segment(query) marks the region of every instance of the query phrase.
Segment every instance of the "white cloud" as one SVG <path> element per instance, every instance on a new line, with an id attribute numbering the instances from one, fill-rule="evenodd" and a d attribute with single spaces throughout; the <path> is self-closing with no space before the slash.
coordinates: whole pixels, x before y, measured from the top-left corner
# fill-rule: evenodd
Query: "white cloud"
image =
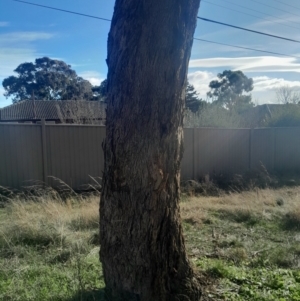
<path id="1" fill-rule="evenodd" d="M 3 96 L 4 90 L 2 87 L 2 83 L 3 79 L 9 76 L 14 74 L 13 70 L 14 70 L 21 64 L 25 62 L 34 62 L 35 59 L 40 56 L 33 48 L 29 47 L 24 48 L 22 47 L 18 48 L 17 46 L 15 47 L 1 47 L 0 50 L 0 87 L 1 85 L 0 92 L 0 108 L 11 104 L 11 99 L 7 99 Z"/>
<path id="2" fill-rule="evenodd" d="M 11 44 L 25 42 L 31 42 L 39 40 L 45 40 L 50 39 L 55 35 L 51 33 L 41 32 L 14 32 L 10 33 L 0 34 L 0 44 L 1 46 L 6 45 L 6 46 Z"/>
<path id="3" fill-rule="evenodd" d="M 6 27 L 10 24 L 8 22 L 0 22 L 0 27 Z"/>
<path id="4" fill-rule="evenodd" d="M 287 80 L 283 78 L 273 77 L 263 76 L 259 76 L 257 77 L 253 77 L 254 83 L 254 89 L 252 93 L 252 99 L 259 104 L 268 103 L 277 103 L 276 96 L 276 90 L 282 86 L 286 86 L 290 87 L 296 91 L 300 91 L 300 81 L 295 81 Z"/>
<path id="5" fill-rule="evenodd" d="M 253 78 L 254 84 L 254 88 L 252 92 L 252 100 L 257 104 L 272 103 L 276 103 L 276 90 L 283 86 L 288 86 L 299 92 L 300 88 L 300 81 L 287 80 L 283 78 L 279 77 L 257 76 Z M 188 79 L 190 83 L 194 86 L 200 97 L 206 100 L 206 93 L 210 90 L 209 85 L 210 81 L 217 79 L 216 74 L 208 71 L 196 71 L 188 74 Z"/>
<path id="6" fill-rule="evenodd" d="M 34 49 L 26 48 L 0 48 L 0 78 L 4 78 L 13 75 L 13 70 L 17 68 L 18 66 L 19 65 L 25 62 L 32 62 L 39 56 Z"/>
<path id="7" fill-rule="evenodd" d="M 3 96 L 4 90 L 2 87 L 2 83 L 3 79 L 9 76 L 14 74 L 13 70 L 14 70 L 21 64 L 25 62 L 33 62 L 36 58 L 41 56 L 35 49 L 33 42 L 40 40 L 46 40 L 51 38 L 55 35 L 50 33 L 44 32 L 13 32 L 2 34 L 0 34 L 0 88 L 0 107 L 7 106 L 5 105 L 11 104 L 11 99 L 7 99 Z M 0 22 L 0 26 L 6 26 L 9 24 L 5 22 Z"/>
<path id="8" fill-rule="evenodd" d="M 258 77 L 253 77 L 254 83 L 254 90 L 257 91 L 267 91 L 277 89 L 284 86 L 287 86 L 291 88 L 300 89 L 300 81 L 292 81 L 286 80 L 283 78 L 271 78 L 267 76 L 260 76 Z"/>
<path id="9" fill-rule="evenodd" d="M 101 82 L 105 79 L 99 72 L 93 71 L 86 71 L 79 73 L 79 76 L 89 81 L 93 86 L 100 85 Z"/>
<path id="10" fill-rule="evenodd" d="M 255 57 L 240 57 L 236 58 L 224 57 L 203 59 L 199 59 L 191 60 L 189 67 L 192 68 L 212 68 L 225 67 L 234 70 L 240 70 L 250 72 L 295 72 L 300 73 L 300 64 L 296 58 L 283 57 L 267 56 L 259 56 Z"/>
<path id="11" fill-rule="evenodd" d="M 196 91 L 198 92 L 200 97 L 206 99 L 206 94 L 209 90 L 209 82 L 216 78 L 216 75 L 211 72 L 205 71 L 195 71 L 197 72 L 192 72 L 188 74 L 188 82 L 194 86 Z"/>
<path id="12" fill-rule="evenodd" d="M 40 56 L 36 51 L 33 43 L 39 40 L 44 40 L 51 39 L 55 34 L 44 32 L 38 32 L 30 31 L 28 32 L 13 32 L 2 34 L 0 34 L 0 80 L 13 74 L 13 70 L 21 64 L 25 62 L 33 62 L 36 58 Z"/>

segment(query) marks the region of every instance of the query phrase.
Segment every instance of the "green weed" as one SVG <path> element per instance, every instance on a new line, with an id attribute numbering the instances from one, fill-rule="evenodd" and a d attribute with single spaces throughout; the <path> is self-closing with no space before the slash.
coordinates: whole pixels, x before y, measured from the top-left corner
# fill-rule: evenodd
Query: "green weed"
<path id="1" fill-rule="evenodd" d="M 300 301 L 300 255 L 298 223 L 299 188 L 286 188 L 279 190 L 258 190 L 211 197 L 198 197 L 186 195 L 185 201 L 181 203 L 181 212 L 187 250 L 190 259 L 204 279 L 203 290 L 205 300 L 258 301 L 272 301 L 276 300 Z M 82 198 L 77 196 L 64 198 L 45 196 L 40 192 L 31 198 L 27 195 L 24 200 L 19 196 L 13 201 L 9 201 L 0 211 L 0 300 L 25 301 L 29 300 L 62 301 L 85 301 L 104 300 L 104 283 L 99 256 L 99 234 L 98 213 L 99 197 Z M 284 199 L 284 204 L 278 204 L 279 199 Z"/>

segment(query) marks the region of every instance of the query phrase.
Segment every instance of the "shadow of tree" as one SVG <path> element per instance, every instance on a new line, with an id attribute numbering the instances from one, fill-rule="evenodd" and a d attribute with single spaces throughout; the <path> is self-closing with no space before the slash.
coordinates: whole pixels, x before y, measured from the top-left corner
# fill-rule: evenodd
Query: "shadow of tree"
<path id="1" fill-rule="evenodd" d="M 100 288 L 102 289 L 92 290 L 80 291 L 75 295 L 71 298 L 65 301 L 105 301 L 105 290 L 104 288 Z"/>

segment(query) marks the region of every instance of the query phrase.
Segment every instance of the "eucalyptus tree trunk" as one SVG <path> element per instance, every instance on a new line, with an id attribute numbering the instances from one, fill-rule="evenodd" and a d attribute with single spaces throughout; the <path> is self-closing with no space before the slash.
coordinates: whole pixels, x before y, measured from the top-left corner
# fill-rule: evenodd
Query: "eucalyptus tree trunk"
<path id="1" fill-rule="evenodd" d="M 108 81 L 106 138 L 104 144 L 105 164 L 100 209 L 100 254 L 106 286 L 106 295 L 108 300 L 151 301 L 198 301 L 202 293 L 186 254 L 179 211 L 180 184 L 180 163 L 183 151 L 183 116 L 187 70 L 189 61 L 200 0 L 116 0 L 115 9 L 108 40 Z"/>

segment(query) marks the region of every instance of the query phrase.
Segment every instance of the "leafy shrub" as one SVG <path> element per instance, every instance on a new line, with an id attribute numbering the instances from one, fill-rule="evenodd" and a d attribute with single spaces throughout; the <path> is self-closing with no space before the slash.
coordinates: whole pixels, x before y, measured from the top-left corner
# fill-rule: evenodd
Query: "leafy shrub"
<path id="1" fill-rule="evenodd" d="M 265 126 L 270 127 L 299 127 L 300 125 L 300 105 L 290 104 L 286 104 L 279 107 L 275 110 L 273 110 L 271 116 L 266 120 L 265 125 Z"/>
<path id="2" fill-rule="evenodd" d="M 243 119 L 237 112 L 233 111 L 231 112 L 219 106 L 209 104 L 201 110 L 196 113 L 194 113 L 188 110 L 186 112 L 184 120 L 184 127 L 208 127 L 229 128 L 236 128 L 243 127 Z"/>

